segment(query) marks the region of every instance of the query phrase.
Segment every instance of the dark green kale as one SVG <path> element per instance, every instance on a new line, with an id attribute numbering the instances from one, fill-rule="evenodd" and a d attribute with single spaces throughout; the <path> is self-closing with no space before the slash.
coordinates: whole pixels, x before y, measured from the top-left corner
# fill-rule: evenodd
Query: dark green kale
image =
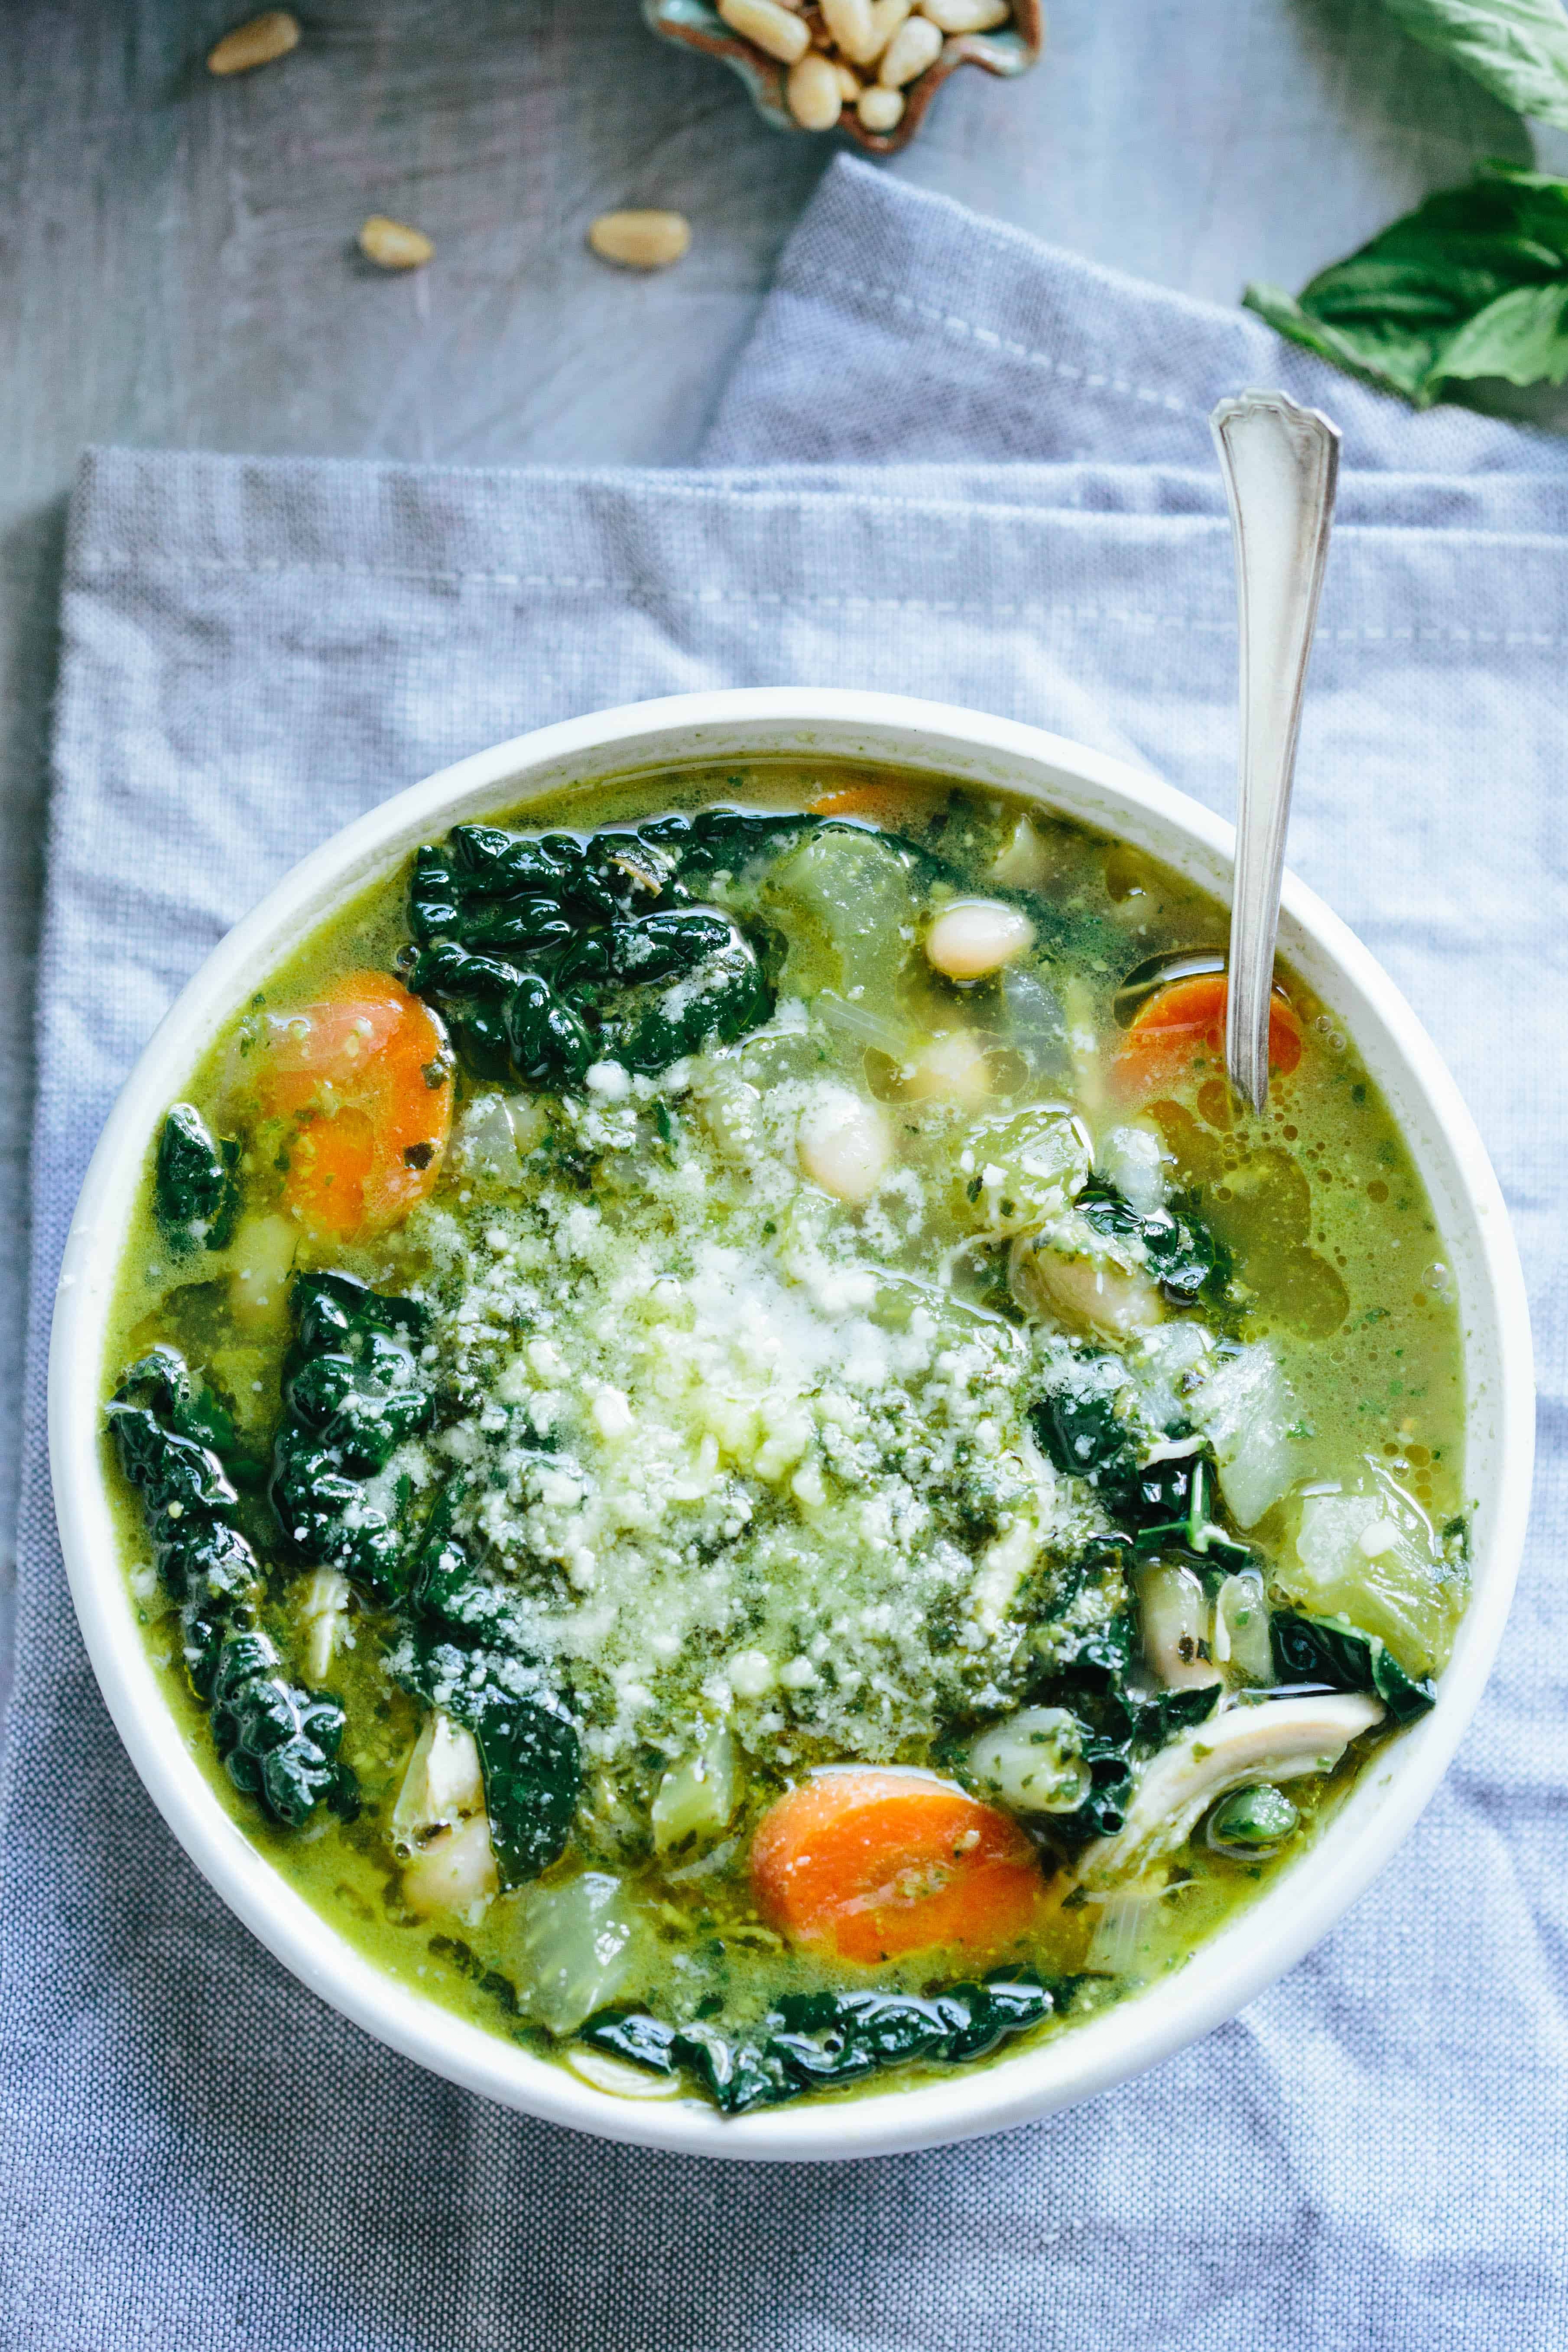
<path id="1" fill-rule="evenodd" d="M 397 1593 L 406 1580 L 405 1487 L 402 1486 L 389 1509 L 367 1502 L 363 1482 L 384 1470 L 398 1445 L 427 1425 L 431 1412 L 430 1388 L 416 1352 L 428 1323 L 426 1310 L 414 1300 L 379 1295 L 348 1274 L 331 1272 L 297 1276 L 289 1296 L 296 1333 L 283 1370 L 284 1412 L 275 1443 L 272 1500 L 287 1545 L 300 1562 L 337 1568 L 376 1600 Z"/>
<path id="2" fill-rule="evenodd" d="M 298 1829 L 321 1801 L 346 1802 L 346 1781 L 338 1757 L 345 1720 L 335 1698 L 299 1688 L 283 1678 L 277 1652 L 258 1623 L 264 1580 L 258 1560 L 236 1522 L 237 1496 L 216 1453 L 203 1439 L 205 1408 L 182 1357 L 161 1347 L 131 1369 L 105 1411 L 124 1473 L 142 1498 L 160 1579 L 180 1611 L 185 1670 L 194 1695 L 209 1709 L 216 1750 L 235 1784 L 280 1824 Z"/>
<path id="3" fill-rule="evenodd" d="M 720 908 L 692 903 L 680 869 L 717 871 L 721 837 L 682 819 L 637 829 L 614 827 L 580 841 L 567 835 L 528 835 L 484 825 L 459 825 L 442 842 L 418 850 L 410 892 L 410 920 L 417 948 L 409 976 L 413 989 L 435 1002 L 449 1022 L 462 1059 L 475 1075 L 535 1085 L 577 1081 L 596 1058 L 651 1075 L 710 1042 L 730 1042 L 766 1021 L 773 1002 L 752 940 Z"/>
<path id="4" fill-rule="evenodd" d="M 960 1983 L 928 1996 L 871 1990 L 782 1995 L 752 2037 L 737 2040 L 701 2021 L 676 2029 L 646 2013 L 608 2010 L 587 2021 L 578 2037 L 590 2045 L 662 2074 L 687 2072 L 727 2116 L 781 2103 L 816 2090 L 843 2088 L 889 2067 L 913 2062 L 959 2063 L 984 2055 L 1007 2037 L 1037 2024 L 1058 2009 L 1068 1988 L 998 1971 L 982 1983 Z"/>
<path id="5" fill-rule="evenodd" d="M 154 1176 L 154 1209 L 157 1222 L 170 1250 L 181 1256 L 202 1245 L 213 1252 L 226 1247 L 232 1237 L 238 1210 L 238 1192 L 234 1175 L 241 1147 L 236 1139 L 216 1140 L 198 1110 L 189 1103 L 175 1103 L 165 1116 L 157 1149 Z"/>
<path id="6" fill-rule="evenodd" d="M 1133 1792 L 1138 1762 L 1160 1750 L 1179 1731 L 1208 1718 L 1217 1706 L 1221 1683 L 1193 1688 L 1150 1690 L 1133 1681 L 1133 1665 L 1138 1648 L 1136 1623 L 1131 1612 L 1120 1611 L 1103 1624 L 1058 1645 L 1027 1691 L 1028 1703 L 1065 1706 L 1077 1717 L 1080 1728 L 1080 1754 L 1091 1778 L 1089 1794 L 1074 1812 L 1050 1815 L 1045 1824 L 1052 1839 L 1069 1852 L 1092 1840 L 1120 1831 Z"/>
<path id="7" fill-rule="evenodd" d="M 463 1498 L 461 1486 L 454 1481 L 438 1496 L 413 1567 L 405 1614 L 408 1632 L 397 1672 L 406 1686 L 472 1731 L 479 1748 L 493 1843 L 502 1881 L 510 1888 L 535 1877 L 562 1853 L 582 1791 L 581 1753 L 575 1720 L 568 1702 L 527 1648 L 511 1598 L 482 1580 L 453 1523 Z"/>
<path id="8" fill-rule="evenodd" d="M 1050 1388 L 1030 1411 L 1030 1423 L 1042 1448 L 1058 1470 L 1084 1479 L 1097 1494 L 1121 1540 L 1140 1556 L 1174 1550 L 1208 1561 L 1215 1551 L 1246 1557 L 1250 1549 L 1223 1525 L 1211 1450 L 1184 1423 L 1164 1433 L 1173 1442 L 1194 1440 L 1191 1451 L 1154 1461 L 1140 1461 L 1150 1448 L 1117 1408 L 1124 1380 L 1116 1357 L 1084 1355 L 1074 1359 L 1069 1378 Z"/>
<path id="9" fill-rule="evenodd" d="M 1141 1242 L 1151 1272 L 1169 1304 L 1178 1307 L 1223 1307 L 1233 1268 L 1229 1252 L 1190 1209 L 1179 1215 L 1165 1208 L 1141 1213 L 1109 1184 L 1094 1177 L 1077 1196 L 1075 1205 L 1093 1229 L 1109 1237 Z"/>
<path id="10" fill-rule="evenodd" d="M 1368 1693 L 1381 1699 L 1397 1724 L 1412 1722 L 1436 1702 L 1431 1678 L 1413 1679 L 1399 1664 L 1380 1636 L 1367 1633 L 1342 1617 L 1318 1618 L 1289 1611 L 1276 1611 L 1269 1621 L 1276 1671 L 1283 1684 L 1318 1683 L 1343 1691 Z"/>

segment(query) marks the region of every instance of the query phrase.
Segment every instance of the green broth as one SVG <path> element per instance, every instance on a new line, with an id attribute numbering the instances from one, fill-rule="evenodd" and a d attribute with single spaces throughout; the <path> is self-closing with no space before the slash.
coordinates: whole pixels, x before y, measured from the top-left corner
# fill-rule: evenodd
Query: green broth
<path id="1" fill-rule="evenodd" d="M 527 1087 L 477 1075 L 467 1031 L 426 1084 L 452 1089 L 455 1139 L 426 1198 L 374 1238 L 312 1230 L 289 1209 L 309 1132 L 276 1108 L 279 1026 L 351 971 L 410 970 L 407 868 L 367 891 L 272 973 L 193 1076 L 187 1098 L 238 1148 L 239 1233 L 224 1249 L 172 1251 L 147 1170 L 104 1365 L 106 1393 L 151 1346 L 175 1346 L 232 1414 L 240 1522 L 266 1571 L 260 1615 L 288 1674 L 338 1700 L 355 1799 L 286 1830 L 231 1785 L 181 1665 L 179 1622 L 157 1580 L 140 1504 L 113 1466 L 128 1569 L 171 1705 L 214 1788 L 295 1888 L 378 1967 L 484 2027 L 571 2060 L 583 2018 L 609 2007 L 745 2040 L 776 2029 L 778 1999 L 876 1988 L 921 1994 L 996 1969 L 1050 1989 L 1052 2033 L 1176 1966 L 1285 1866 L 1312 1867 L 1311 1838 L 1394 1724 L 1391 1716 L 1287 1790 L 1300 1826 L 1256 1852 L 1192 1832 L 1119 1862 L 1115 1824 L 1163 1746 L 1199 1738 L 1194 1690 L 1255 1702 L 1283 1679 L 1267 1622 L 1348 1620 L 1351 1660 L 1390 1658 L 1384 1695 L 1440 1674 L 1465 1598 L 1464 1356 L 1439 1234 L 1407 1149 L 1350 1041 L 1294 975 L 1281 972 L 1302 1055 L 1257 1118 L 1190 1053 L 1130 1093 L 1136 974 L 1173 955 L 1222 950 L 1224 910 L 1142 853 L 1003 798 L 879 771 L 781 762 L 598 782 L 496 822 L 578 834 L 722 805 L 779 813 L 869 790 L 847 814 L 693 886 L 757 947 L 773 1011 L 646 1075 L 604 1057 L 587 1076 Z M 409 1360 L 432 1396 L 426 1423 L 364 1486 L 401 1542 L 447 1492 L 460 1541 L 576 1717 L 583 1784 L 563 1852 L 499 1892 L 490 1877 L 470 1903 L 429 1898 L 454 1832 L 397 1811 L 432 1689 L 406 1605 L 353 1579 L 323 1584 L 274 1515 L 265 1480 L 284 1397 L 291 1286 L 323 1269 L 426 1302 L 429 1332 Z M 1066 1718 L 1053 1810 L 1011 1799 L 1047 1892 L 998 1946 L 915 1944 L 870 1959 L 781 1928 L 747 1870 L 752 1833 L 781 1797 L 826 1767 L 924 1769 L 985 1796 L 977 1742 L 1040 1706 Z M 1031 944 L 972 982 L 937 971 L 921 946 L 943 905 L 972 894 L 1027 913 Z M 815 1133 L 839 1152 L 849 1105 L 888 1165 L 866 1200 L 838 1198 L 807 1175 Z M 1127 1481 L 1185 1467 L 1184 1523 L 1163 1537 Z M 1194 1303 L 1177 1305 L 1152 1251 L 1162 1214 L 1196 1254 Z M 1111 1451 L 1095 1486 L 1054 1456 L 1087 1414 Z M 1108 1633 L 1124 1645 L 1110 1704 L 1085 1659 Z M 1064 1165 L 1017 1158 L 1020 1119 Z"/>

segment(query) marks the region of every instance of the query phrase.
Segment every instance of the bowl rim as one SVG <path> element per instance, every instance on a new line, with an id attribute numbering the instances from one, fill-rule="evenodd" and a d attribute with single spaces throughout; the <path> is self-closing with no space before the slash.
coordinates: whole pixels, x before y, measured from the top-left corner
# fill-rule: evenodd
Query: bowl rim
<path id="1" fill-rule="evenodd" d="M 1490 1317 L 1486 1394 L 1496 1433 L 1489 1537 L 1457 1645 L 1431 1714 L 1392 1744 L 1313 1845 L 1313 1870 L 1288 1872 L 1205 1945 L 1183 1970 L 1064 2032 L 986 2065 L 852 2099 L 824 2100 L 728 2120 L 693 2097 L 620 2099 L 443 2008 L 364 1958 L 286 1881 L 226 1809 L 185 1741 L 149 1658 L 118 1549 L 99 1440 L 105 1329 L 123 1234 L 156 1120 L 262 969 L 391 864 L 432 823 L 518 805 L 575 772 L 607 776 L 726 756 L 809 755 L 890 760 L 1047 798 L 1053 785 L 1105 805 L 1098 818 L 1223 893 L 1234 849 L 1233 828 L 1169 784 L 1111 756 L 1027 725 L 942 703 L 847 688 L 757 688 L 668 696 L 557 722 L 463 758 L 374 807 L 301 859 L 211 951 L 161 1022 L 121 1091 L 90 1161 L 65 1246 L 50 1340 L 47 1426 L 57 1517 L 72 1598 L 100 1688 L 137 1772 L 187 1854 L 226 1903 L 300 1980 L 387 2045 L 458 2084 L 537 2116 L 617 2141 L 730 2158 L 826 2160 L 889 2154 L 1009 2128 L 1117 2084 L 1214 2029 L 1297 1962 L 1365 1888 L 1415 1824 L 1473 1717 L 1502 1635 L 1525 1534 L 1535 1431 L 1530 1327 L 1522 1273 L 1496 1176 L 1452 1078 L 1402 995 L 1350 929 L 1292 874 L 1284 877 L 1281 951 L 1332 977 L 1379 1044 L 1433 1122 L 1426 1142 L 1469 1223 L 1475 1299 Z"/>

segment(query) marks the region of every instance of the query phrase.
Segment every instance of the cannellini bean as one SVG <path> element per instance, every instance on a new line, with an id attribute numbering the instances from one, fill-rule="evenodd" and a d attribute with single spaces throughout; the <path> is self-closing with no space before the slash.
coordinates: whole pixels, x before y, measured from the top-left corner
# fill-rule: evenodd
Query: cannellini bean
<path id="1" fill-rule="evenodd" d="M 1006 22 L 1011 13 L 1010 0 L 919 0 L 921 13 L 947 34 L 956 35 L 990 30 Z"/>
<path id="2" fill-rule="evenodd" d="M 1136 1580 L 1142 1649 L 1146 1664 L 1167 1689 L 1202 1688 L 1221 1680 L 1215 1665 L 1200 1652 L 1209 1634 L 1209 1608 L 1200 1579 L 1184 1566 L 1162 1564 L 1143 1569 Z"/>
<path id="3" fill-rule="evenodd" d="M 363 222 L 358 235 L 358 245 L 364 257 L 378 267 L 390 271 L 402 271 L 420 268 L 430 260 L 435 249 L 432 239 L 417 229 L 383 215 L 371 215 Z"/>
<path id="4" fill-rule="evenodd" d="M 282 58 L 297 47 L 301 37 L 300 25 L 291 13 L 272 9 L 239 26 L 218 41 L 207 57 L 208 72 L 220 78 L 246 72 Z"/>
<path id="5" fill-rule="evenodd" d="M 879 53 L 874 39 L 871 0 L 820 0 L 823 22 L 839 49 L 853 64 L 869 65 Z"/>
<path id="6" fill-rule="evenodd" d="M 778 4 L 778 0 L 718 0 L 719 15 L 729 26 L 771 56 L 790 64 L 804 55 L 810 44 L 810 34 L 803 19 Z"/>
<path id="7" fill-rule="evenodd" d="M 907 1090 L 913 1099 L 952 1102 L 966 1108 L 976 1108 L 990 1097 L 991 1076 L 984 1049 L 972 1031 L 960 1030 L 942 1036 L 922 1050 L 911 1066 Z"/>
<path id="8" fill-rule="evenodd" d="M 444 1910 L 467 1914 L 496 1895 L 499 1879 L 488 1818 L 481 1811 L 434 1834 L 428 1843 L 404 1865 L 401 1892 L 406 1907 L 422 1916 Z"/>
<path id="9" fill-rule="evenodd" d="M 1000 900 L 957 900 L 943 908 L 930 926 L 925 941 L 926 955 L 934 970 L 959 982 L 977 980 L 996 971 L 1024 953 L 1033 942 L 1033 926 L 1020 910 Z M 881 69 L 882 86 L 889 88 L 889 61 L 919 20 L 911 20 L 897 38 Z M 914 67 L 905 79 L 924 68 Z"/>
<path id="10" fill-rule="evenodd" d="M 792 115 L 805 130 L 819 131 L 832 129 L 838 121 L 844 100 L 834 64 L 819 51 L 812 50 L 797 60 L 787 74 L 786 97 Z"/>
<path id="11" fill-rule="evenodd" d="M 863 1203 L 875 1193 L 890 1162 L 893 1146 L 888 1123 L 879 1108 L 843 1088 L 826 1089 L 803 1115 L 797 1132 L 797 1152 L 805 1173 L 824 1190 L 850 1204 Z"/>
<path id="12" fill-rule="evenodd" d="M 901 92 L 874 83 L 863 89 L 857 103 L 857 114 L 863 127 L 873 133 L 886 134 L 897 127 L 905 110 L 905 100 Z"/>
<path id="13" fill-rule="evenodd" d="M 1090 1774 L 1081 1757 L 1082 1729 L 1071 1714 L 1058 1706 L 1025 1708 L 981 1735 L 969 1749 L 968 1769 L 977 1793 L 1014 1812 L 1026 1813 L 1069 1812 L 1081 1804 L 1089 1792 Z"/>
<path id="14" fill-rule="evenodd" d="M 1009 1262 L 1009 1280 L 1015 1297 L 1026 1311 L 1118 1339 L 1152 1328 L 1163 1319 L 1165 1307 L 1157 1286 L 1140 1272 L 1122 1269 L 1109 1259 L 1088 1253 L 1071 1255 L 1055 1245 L 1044 1235 L 1022 1235 L 1014 1243 Z"/>
<path id="15" fill-rule="evenodd" d="M 879 80 L 884 87 L 900 89 L 921 76 L 935 60 L 942 49 L 943 37 L 939 28 L 924 16 L 910 16 L 893 37 L 879 66 Z M 984 968 L 995 969 L 994 963 Z"/>
<path id="16" fill-rule="evenodd" d="M 648 271 L 668 267 L 682 258 L 690 246 L 690 228 L 686 217 L 678 212 L 656 209 L 636 209 L 607 213 L 595 219 L 589 227 L 588 243 L 600 257 L 624 268 Z M 784 16 L 786 24 L 796 21 Z M 805 43 L 802 27 L 802 47 Z"/>

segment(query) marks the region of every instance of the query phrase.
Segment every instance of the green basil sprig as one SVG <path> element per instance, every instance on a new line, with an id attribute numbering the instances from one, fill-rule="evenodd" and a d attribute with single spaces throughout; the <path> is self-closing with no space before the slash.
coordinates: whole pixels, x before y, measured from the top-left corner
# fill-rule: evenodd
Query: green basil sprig
<path id="1" fill-rule="evenodd" d="M 1521 115 L 1568 128 L 1568 17 L 1560 0 L 1383 0 L 1384 6 L 1411 37 L 1474 77 L 1500 102 Z"/>

